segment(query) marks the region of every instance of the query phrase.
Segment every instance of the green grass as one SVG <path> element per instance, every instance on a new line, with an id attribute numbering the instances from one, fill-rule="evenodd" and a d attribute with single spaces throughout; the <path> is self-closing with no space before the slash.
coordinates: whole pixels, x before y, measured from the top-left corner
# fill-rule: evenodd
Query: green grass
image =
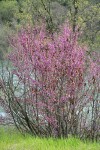
<path id="1" fill-rule="evenodd" d="M 4 127 L 0 128 L 0 150 L 100 150 L 100 144 L 95 142 L 94 143 L 90 142 L 84 142 L 76 138 L 73 138 L 71 137 L 67 139 L 59 139 L 47 138 L 49 139 L 43 138 L 38 138 L 38 137 L 36 138 L 29 135 L 23 136 L 17 131 L 15 129 L 7 128 L 2 128 Z"/>

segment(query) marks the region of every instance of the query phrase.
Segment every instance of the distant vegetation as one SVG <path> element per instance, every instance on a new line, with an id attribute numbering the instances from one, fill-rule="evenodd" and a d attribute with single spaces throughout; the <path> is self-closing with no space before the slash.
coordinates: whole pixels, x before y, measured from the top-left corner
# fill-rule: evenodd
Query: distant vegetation
<path id="1" fill-rule="evenodd" d="M 8 51 L 9 51 L 8 36 L 10 34 L 11 34 L 13 30 L 14 32 L 19 30 L 21 26 L 28 24 L 41 24 L 41 21 L 45 20 L 47 24 L 47 28 L 54 31 L 59 27 L 57 26 L 61 24 L 67 19 L 72 24 L 73 28 L 74 31 L 76 29 L 75 28 L 78 24 L 79 30 L 83 32 L 81 40 L 82 44 L 83 42 L 89 45 L 91 51 L 92 50 L 96 51 L 99 49 L 100 37 L 100 10 L 100 5 L 99 0 L 49 0 L 23 0 L 25 1 L 19 0 L 0 0 L 0 59 L 3 59 Z"/>

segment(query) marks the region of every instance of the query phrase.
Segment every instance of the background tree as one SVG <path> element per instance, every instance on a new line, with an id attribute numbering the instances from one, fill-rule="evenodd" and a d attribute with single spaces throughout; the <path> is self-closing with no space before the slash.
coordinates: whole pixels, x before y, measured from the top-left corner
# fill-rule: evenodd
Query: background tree
<path id="1" fill-rule="evenodd" d="M 1 1 L 0 2 L 0 29 L 2 33 L 2 27 L 4 32 L 4 28 L 5 28 L 9 27 L 9 31 L 13 30 L 15 31 L 20 30 L 21 26 L 26 26 L 26 24 L 35 24 L 40 25 L 43 21 L 47 23 L 47 28 L 54 32 L 54 31 L 59 30 L 59 25 L 61 25 L 66 19 L 70 22 L 73 27 L 73 31 L 75 30 L 75 26 L 79 26 L 78 27 L 83 33 L 81 40 L 82 44 L 83 42 L 89 45 L 91 51 L 99 50 L 100 37 L 99 34 L 99 22 L 100 10 L 99 6 L 100 4 L 98 0 L 94 1 L 95 0 L 83 0 L 85 1 L 79 0 L 48 0 L 50 1 L 44 0 L 35 0 L 37 1 L 27 0 L 22 1 L 20 0 L 12 0 L 14 1 L 7 0 L 3 0 Z M 1 57 L 7 52 L 4 50 L 8 48 L 6 47 L 1 46 L 3 50 L 0 50 L 1 54 L 0 58 Z M 6 37 L 5 33 L 4 34 L 5 44 L 2 43 L 2 36 L 1 39 L 1 45 L 7 45 L 6 42 Z"/>

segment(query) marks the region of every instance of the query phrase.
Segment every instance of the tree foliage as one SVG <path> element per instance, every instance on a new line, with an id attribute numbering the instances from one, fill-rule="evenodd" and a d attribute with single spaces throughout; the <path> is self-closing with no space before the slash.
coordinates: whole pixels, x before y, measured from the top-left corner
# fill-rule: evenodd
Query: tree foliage
<path id="1" fill-rule="evenodd" d="M 59 29 L 59 25 L 63 25 L 61 24 L 67 19 L 72 25 L 73 31 L 75 31 L 75 28 L 79 27 L 79 28 L 83 33 L 83 34 L 80 41 L 88 44 L 90 48 L 90 50 L 99 50 L 100 37 L 99 34 L 99 21 L 100 19 L 99 14 L 100 10 L 99 6 L 100 4 L 98 0 L 94 1 L 94 0 L 68 0 L 26 0 L 23 1 L 19 0 L 12 0 L 14 1 L 8 0 L 3 0 L 1 1 L 0 2 L 0 22 L 5 26 L 3 27 L 8 26 L 13 30 L 20 30 L 21 26 L 25 26 L 28 24 L 36 25 L 35 24 L 41 25 L 42 21 L 46 22 L 47 27 L 50 32 L 54 32 Z M 4 49 L 3 54 L 6 53 Z"/>

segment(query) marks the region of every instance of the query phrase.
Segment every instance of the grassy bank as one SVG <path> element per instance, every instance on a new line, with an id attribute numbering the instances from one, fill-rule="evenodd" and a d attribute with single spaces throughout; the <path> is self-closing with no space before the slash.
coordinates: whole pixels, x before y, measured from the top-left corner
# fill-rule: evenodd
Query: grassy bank
<path id="1" fill-rule="evenodd" d="M 84 142 L 78 139 L 74 138 L 70 137 L 72 138 L 66 139 L 58 139 L 48 138 L 50 139 L 42 138 L 35 138 L 29 135 L 23 136 L 17 131 L 15 129 L 5 128 L 1 127 L 3 128 L 0 128 L 0 150 L 99 150 L 100 148 L 100 144 L 95 142 L 94 143 L 90 142 Z"/>

